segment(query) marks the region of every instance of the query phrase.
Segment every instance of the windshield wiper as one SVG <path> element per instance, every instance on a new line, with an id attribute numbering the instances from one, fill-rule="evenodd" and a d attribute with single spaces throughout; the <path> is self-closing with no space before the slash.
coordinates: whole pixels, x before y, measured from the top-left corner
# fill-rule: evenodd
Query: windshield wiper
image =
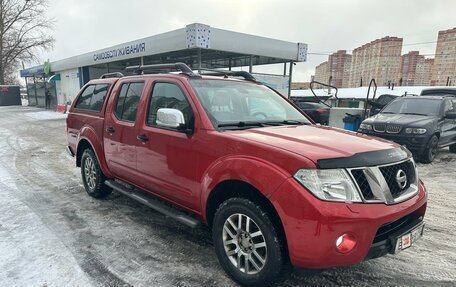
<path id="1" fill-rule="evenodd" d="M 416 115 L 429 116 L 427 114 L 419 113 L 407 112 L 409 113 L 403 113 L 401 114 L 412 115 Z"/>
<path id="2" fill-rule="evenodd" d="M 380 112 L 383 114 L 395 114 L 397 113 L 391 112 L 385 111 L 387 112 Z"/>
<path id="3" fill-rule="evenodd" d="M 221 128 L 226 127 L 244 128 L 261 127 L 270 126 L 291 125 L 303 125 L 307 124 L 307 123 L 295 120 L 285 120 L 281 121 L 269 121 L 261 122 L 243 121 L 228 123 L 221 123 L 216 126 Z"/>
<path id="4" fill-rule="evenodd" d="M 249 127 L 264 127 L 264 124 L 260 122 L 254 122 L 238 121 L 240 122 L 226 123 L 221 123 L 216 126 L 219 127 L 238 127 L 242 128 Z"/>
<path id="5" fill-rule="evenodd" d="M 282 121 L 272 121 L 262 122 L 263 124 L 270 125 L 303 125 L 308 124 L 308 123 L 296 120 L 284 120 Z"/>

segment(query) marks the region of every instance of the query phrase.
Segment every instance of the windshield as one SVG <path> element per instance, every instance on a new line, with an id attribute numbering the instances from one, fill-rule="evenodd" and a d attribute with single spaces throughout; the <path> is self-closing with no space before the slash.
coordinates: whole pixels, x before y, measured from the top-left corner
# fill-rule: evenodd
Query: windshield
<path id="1" fill-rule="evenodd" d="M 379 96 L 377 100 L 374 102 L 385 105 L 387 104 L 396 98 L 397 96 L 388 95 L 384 94 L 384 95 Z"/>
<path id="2" fill-rule="evenodd" d="M 258 127 L 265 126 L 269 124 L 275 125 L 282 124 L 310 124 L 309 120 L 282 97 L 267 87 L 253 83 L 222 80 L 191 80 L 190 83 L 196 92 L 197 96 L 214 125 L 218 127 L 225 127 L 232 126 L 243 127 L 254 126 Z"/>
<path id="3" fill-rule="evenodd" d="M 439 100 L 410 98 L 406 99 L 402 97 L 401 99 L 397 99 L 393 101 L 384 108 L 380 113 L 404 114 L 427 115 L 438 115 L 440 110 L 440 105 L 441 101 Z"/>

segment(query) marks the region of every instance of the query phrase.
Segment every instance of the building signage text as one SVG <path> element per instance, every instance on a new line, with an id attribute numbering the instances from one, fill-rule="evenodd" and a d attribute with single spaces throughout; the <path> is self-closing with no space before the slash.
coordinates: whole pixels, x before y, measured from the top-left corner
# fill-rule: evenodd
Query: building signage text
<path id="1" fill-rule="evenodd" d="M 93 56 L 93 60 L 95 61 L 107 59 L 116 57 L 121 56 L 143 52 L 145 51 L 145 42 L 140 42 L 142 43 L 138 43 L 124 46 L 123 47 L 96 53 Z"/>

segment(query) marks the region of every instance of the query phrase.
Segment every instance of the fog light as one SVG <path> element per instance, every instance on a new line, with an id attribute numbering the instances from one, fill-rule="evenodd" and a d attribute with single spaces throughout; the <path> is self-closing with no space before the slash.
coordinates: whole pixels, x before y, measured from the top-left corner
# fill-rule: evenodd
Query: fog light
<path id="1" fill-rule="evenodd" d="M 336 241 L 336 247 L 339 252 L 343 253 L 347 253 L 353 250 L 356 245 L 356 240 L 354 236 L 349 234 L 344 234 L 340 236 L 339 236 Z"/>

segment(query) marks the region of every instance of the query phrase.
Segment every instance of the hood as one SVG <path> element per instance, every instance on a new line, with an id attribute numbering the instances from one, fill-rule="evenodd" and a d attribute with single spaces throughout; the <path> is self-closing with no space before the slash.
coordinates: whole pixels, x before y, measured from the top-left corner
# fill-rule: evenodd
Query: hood
<path id="1" fill-rule="evenodd" d="M 303 125 L 301 126 L 285 126 L 275 127 L 257 128 L 245 130 L 229 131 L 232 136 L 269 145 L 295 153 L 305 157 L 316 163 L 319 160 L 332 158 L 349 157 L 359 153 L 389 149 L 399 146 L 392 142 L 344 130 L 324 126 L 310 125 Z"/>
<path id="2" fill-rule="evenodd" d="M 412 125 L 413 126 L 423 126 L 428 124 L 434 121 L 438 117 L 434 116 L 411 115 L 403 114 L 383 114 L 381 113 L 367 120 L 366 119 L 366 123 L 375 123 L 396 124 L 406 126 Z"/>

